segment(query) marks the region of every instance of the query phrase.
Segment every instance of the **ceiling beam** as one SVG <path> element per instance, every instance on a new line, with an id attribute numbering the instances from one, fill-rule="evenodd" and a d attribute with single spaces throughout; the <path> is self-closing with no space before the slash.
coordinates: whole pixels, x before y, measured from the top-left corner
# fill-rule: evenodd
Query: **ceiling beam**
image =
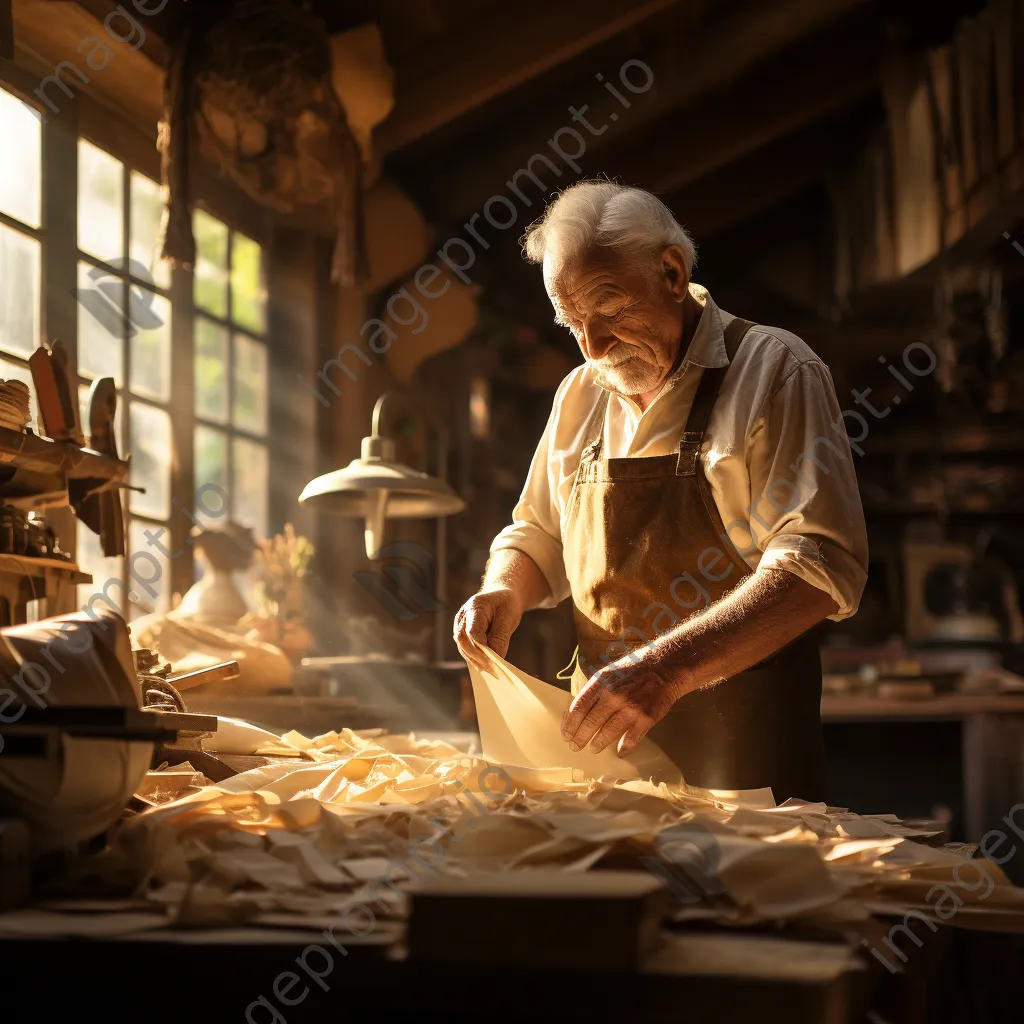
<path id="1" fill-rule="evenodd" d="M 770 4 L 749 0 L 740 9 L 711 21 L 684 37 L 669 37 L 654 55 L 642 52 L 654 75 L 654 84 L 600 132 L 587 138 L 586 173 L 600 172 L 599 151 L 623 141 L 628 135 L 711 92 L 723 89 L 786 47 L 822 29 L 856 8 L 865 9 L 864 0 L 775 0 Z M 601 109 L 585 115 L 598 124 L 607 119 L 607 108 L 614 103 L 590 75 L 562 97 L 551 98 L 497 124 L 492 130 L 458 140 L 459 152 L 449 147 L 430 160 L 408 158 L 410 184 L 415 179 L 415 192 L 436 220 L 451 223 L 480 208 L 533 155 L 545 151 L 554 134 L 573 125 L 568 110 L 570 104 L 583 111 L 593 103 Z M 614 78 L 615 68 L 594 69 Z M 550 183 L 553 188 L 565 184 L 564 179 Z M 385 121 L 381 134 L 389 129 Z"/>
<path id="2" fill-rule="evenodd" d="M 858 101 L 879 87 L 880 73 L 877 43 L 871 36 L 850 36 L 840 45 L 817 51 L 801 61 L 787 61 L 745 81 L 741 88 L 719 94 L 648 129 L 627 137 L 616 151 L 604 153 L 601 170 L 659 193 L 672 192 L 711 173 Z"/>
<path id="3" fill-rule="evenodd" d="M 782 139 L 662 198 L 699 243 L 745 222 L 791 197 L 825 176 L 855 153 L 863 134 L 858 123 L 843 118 L 817 124 Z"/>
<path id="4" fill-rule="evenodd" d="M 140 46 L 138 32 L 130 33 L 128 25 L 122 16 L 111 18 L 111 31 L 122 36 L 128 35 L 132 46 L 138 46 L 140 51 L 162 70 L 165 66 L 168 54 L 168 40 L 170 36 L 170 24 L 174 16 L 179 13 L 174 5 L 168 4 L 157 13 L 147 14 L 140 11 L 129 2 L 126 6 L 118 0 L 74 0 L 78 5 L 84 8 L 100 23 L 104 23 L 105 19 L 120 8 L 125 9 L 144 34 Z M 108 38 L 100 37 L 116 49 L 119 44 Z"/>
<path id="5" fill-rule="evenodd" d="M 679 1 L 675 0 L 644 0 L 630 5 L 618 0 L 591 0 L 584 7 L 572 1 L 552 4 L 550 0 L 537 0 L 528 8 L 519 7 L 512 13 L 503 5 L 491 16 L 473 21 L 469 31 L 448 37 L 442 45 L 419 46 L 416 61 L 396 67 L 396 108 L 375 136 L 378 145 L 385 154 L 401 149 L 473 109 L 634 26 Z"/>
<path id="6" fill-rule="evenodd" d="M 53 68 L 66 61 L 60 77 L 70 95 L 53 82 L 40 84 L 43 101 L 54 116 L 73 103 L 76 94 L 83 92 L 125 113 L 132 121 L 153 132 L 162 110 L 163 70 L 144 50 L 150 46 L 161 46 L 157 41 L 149 42 L 139 49 L 113 41 L 104 28 L 102 18 L 76 2 L 48 2 L 44 0 L 13 0 L 14 27 L 18 46 L 44 65 Z M 94 44 L 82 45 L 90 37 L 110 47 L 111 55 L 105 66 L 91 69 L 86 61 Z M 114 31 L 136 41 L 126 23 L 116 21 Z M 146 19 L 139 16 L 138 22 L 141 26 Z"/>
<path id="7" fill-rule="evenodd" d="M 865 0 L 775 0 L 768 4 L 753 0 L 697 31 L 692 39 L 670 40 L 678 58 L 668 63 L 657 80 L 650 103 L 639 104 L 627 120 L 624 116 L 616 126 L 621 132 L 634 131 L 679 107 L 698 100 L 706 94 L 726 87 L 785 48 L 822 30 L 853 10 L 866 8 Z M 615 132 L 610 130 L 598 145 L 610 145 L 617 141 Z"/>

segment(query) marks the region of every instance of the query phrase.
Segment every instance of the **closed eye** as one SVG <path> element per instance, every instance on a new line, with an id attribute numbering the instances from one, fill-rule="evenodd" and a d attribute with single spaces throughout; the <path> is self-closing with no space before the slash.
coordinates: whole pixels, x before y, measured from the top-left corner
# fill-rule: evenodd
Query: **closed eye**
<path id="1" fill-rule="evenodd" d="M 610 318 L 620 315 L 624 310 L 626 303 L 622 296 L 614 294 L 609 294 L 601 298 L 596 307 L 596 312 L 601 316 Z"/>

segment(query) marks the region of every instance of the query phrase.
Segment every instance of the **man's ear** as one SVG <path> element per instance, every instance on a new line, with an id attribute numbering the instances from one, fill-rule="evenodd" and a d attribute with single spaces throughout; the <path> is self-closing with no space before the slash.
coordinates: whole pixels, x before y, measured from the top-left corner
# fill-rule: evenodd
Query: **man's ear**
<path id="1" fill-rule="evenodd" d="M 687 272 L 685 255 L 681 247 L 677 245 L 673 245 L 666 248 L 662 254 L 662 268 L 665 280 L 675 300 L 679 302 L 684 301 L 688 290 L 689 276 Z"/>

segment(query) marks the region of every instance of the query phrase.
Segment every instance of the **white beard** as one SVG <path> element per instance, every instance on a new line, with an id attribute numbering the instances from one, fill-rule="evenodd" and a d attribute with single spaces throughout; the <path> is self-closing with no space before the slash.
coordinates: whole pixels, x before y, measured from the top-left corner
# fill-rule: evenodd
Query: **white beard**
<path id="1" fill-rule="evenodd" d="M 590 361 L 596 372 L 596 381 L 602 388 L 627 396 L 641 395 L 653 390 L 661 380 L 662 372 L 660 367 L 641 356 L 643 350 L 636 346 L 621 342 L 614 346 L 602 359 Z"/>

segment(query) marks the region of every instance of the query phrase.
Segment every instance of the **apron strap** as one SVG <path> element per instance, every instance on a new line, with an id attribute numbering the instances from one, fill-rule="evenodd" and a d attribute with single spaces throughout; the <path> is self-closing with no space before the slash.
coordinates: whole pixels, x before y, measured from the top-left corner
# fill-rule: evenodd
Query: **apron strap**
<path id="1" fill-rule="evenodd" d="M 728 364 L 721 367 L 704 368 L 680 441 L 676 473 L 681 476 L 693 476 L 696 472 L 696 465 L 708 420 L 722 382 L 729 368 Z M 725 348 L 730 365 L 745 335 L 755 324 L 737 317 L 732 320 L 724 331 Z"/>

